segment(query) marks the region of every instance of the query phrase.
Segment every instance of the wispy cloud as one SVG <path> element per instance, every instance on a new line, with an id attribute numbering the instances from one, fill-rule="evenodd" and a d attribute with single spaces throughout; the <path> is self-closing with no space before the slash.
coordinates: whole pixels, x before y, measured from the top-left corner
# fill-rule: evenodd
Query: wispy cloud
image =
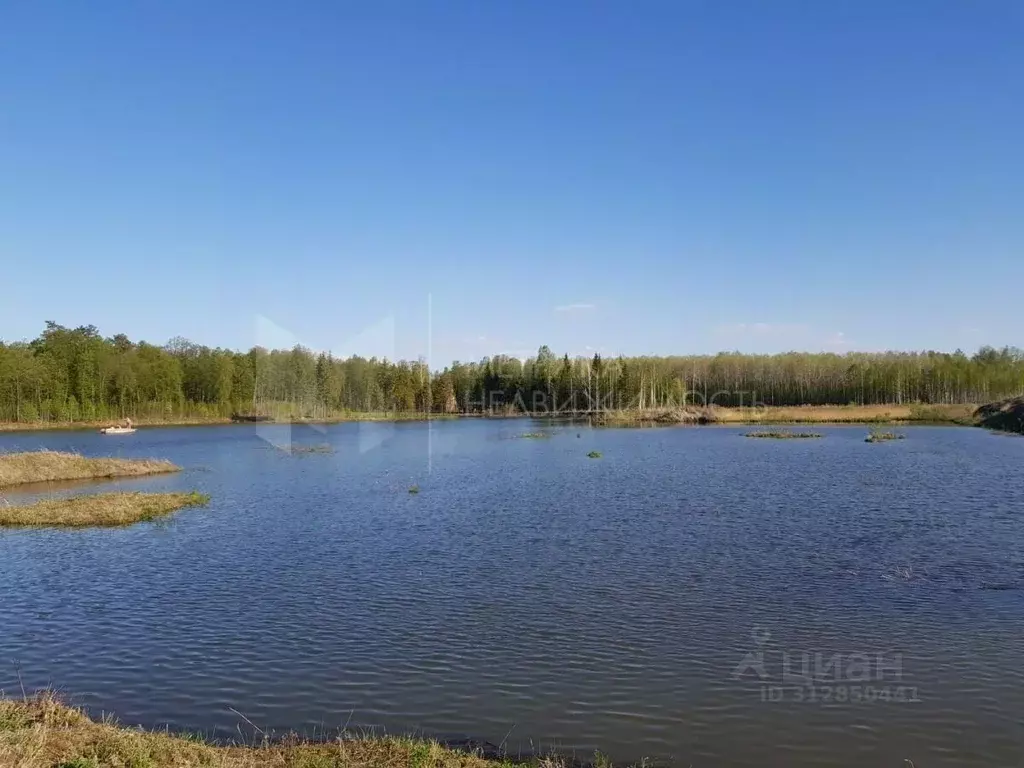
<path id="1" fill-rule="evenodd" d="M 805 351 L 815 351 L 822 350 L 842 353 L 858 348 L 858 344 L 841 331 L 829 331 L 802 323 L 739 322 L 719 326 L 714 329 L 714 333 L 720 344 L 741 345 L 749 349 L 759 351 L 779 351 L 787 349 L 797 349 Z"/>
<path id="2" fill-rule="evenodd" d="M 777 338 L 784 337 L 805 336 L 810 333 L 810 328 L 804 324 L 755 322 L 756 323 L 746 323 L 742 322 L 719 326 L 715 330 L 718 335 L 742 337 Z"/>
<path id="3" fill-rule="evenodd" d="M 555 306 L 554 311 L 560 313 L 568 313 L 592 310 L 596 308 L 596 305 L 592 303 L 574 303 L 570 304 Z"/>
<path id="4" fill-rule="evenodd" d="M 825 340 L 825 348 L 837 351 L 845 351 L 853 348 L 854 342 L 849 339 L 843 331 L 836 331 Z"/>

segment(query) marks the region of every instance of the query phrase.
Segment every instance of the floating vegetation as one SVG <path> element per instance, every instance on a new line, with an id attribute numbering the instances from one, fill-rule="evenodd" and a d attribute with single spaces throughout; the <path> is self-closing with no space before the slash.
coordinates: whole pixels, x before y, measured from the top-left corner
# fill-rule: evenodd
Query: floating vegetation
<path id="1" fill-rule="evenodd" d="M 780 430 L 773 429 L 746 433 L 745 437 L 751 438 L 770 439 L 809 439 L 822 438 L 823 434 L 810 432 L 795 432 L 788 430 Z"/>
<path id="2" fill-rule="evenodd" d="M 909 566 L 896 566 L 889 572 L 883 574 L 882 578 L 887 581 L 908 582 L 921 580 L 925 578 L 924 574 L 914 570 L 913 567 Z"/>
<path id="3" fill-rule="evenodd" d="M 529 432 L 527 433 L 523 433 L 517 436 L 518 438 L 523 439 L 542 439 L 551 437 L 553 435 L 549 432 Z"/>
<path id="4" fill-rule="evenodd" d="M 282 444 L 268 442 L 268 443 L 257 447 L 264 450 L 269 450 L 289 455 L 328 454 L 332 454 L 336 451 L 333 446 L 327 443 L 319 444 L 281 443 Z"/>
<path id="5" fill-rule="evenodd" d="M 290 448 L 290 452 L 294 454 L 329 454 L 334 453 L 334 448 L 330 444 L 305 445 L 293 444 Z"/>
<path id="6" fill-rule="evenodd" d="M 597 459 L 602 458 L 602 453 L 598 451 L 590 451 L 587 455 L 589 458 L 593 459 Z"/>
<path id="7" fill-rule="evenodd" d="M 408 492 L 410 494 L 417 494 L 421 491 L 418 485 L 413 485 L 409 487 Z"/>
<path id="8" fill-rule="evenodd" d="M 870 429 L 868 436 L 865 438 L 865 442 L 873 443 L 905 439 L 905 434 L 889 431 L 885 431 L 877 427 L 875 427 Z"/>

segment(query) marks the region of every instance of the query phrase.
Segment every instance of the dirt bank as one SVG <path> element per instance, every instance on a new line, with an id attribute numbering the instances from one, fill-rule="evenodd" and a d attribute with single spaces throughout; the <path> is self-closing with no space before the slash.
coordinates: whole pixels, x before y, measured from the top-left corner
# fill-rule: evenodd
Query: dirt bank
<path id="1" fill-rule="evenodd" d="M 974 414 L 980 426 L 995 430 L 1024 433 L 1024 395 L 984 405 L 978 408 Z"/>

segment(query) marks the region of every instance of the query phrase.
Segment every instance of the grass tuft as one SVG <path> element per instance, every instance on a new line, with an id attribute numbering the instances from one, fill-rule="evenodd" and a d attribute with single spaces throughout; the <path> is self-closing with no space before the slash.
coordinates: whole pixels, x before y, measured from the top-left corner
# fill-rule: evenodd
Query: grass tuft
<path id="1" fill-rule="evenodd" d="M 40 450 L 40 451 L 0 454 L 0 488 L 26 483 L 128 477 L 181 471 L 179 467 L 166 460 L 149 459 L 93 458 L 74 453 Z"/>
<path id="2" fill-rule="evenodd" d="M 421 491 L 418 485 L 412 485 L 408 490 L 409 495 L 410 494 L 417 494 Z"/>
<path id="3" fill-rule="evenodd" d="M 591 451 L 586 455 L 590 458 L 595 459 L 602 458 L 602 453 L 598 451 Z"/>
<path id="4" fill-rule="evenodd" d="M 117 492 L 70 497 L 45 499 L 24 505 L 0 506 L 0 527 L 53 527 L 68 528 L 91 527 L 116 527 L 163 518 L 184 507 L 203 506 L 209 502 L 210 496 L 198 492 L 170 493 Z"/>
<path id="5" fill-rule="evenodd" d="M 885 431 L 877 427 L 870 428 L 869 435 L 865 438 L 865 442 L 873 443 L 905 439 L 905 434 L 889 431 Z"/>

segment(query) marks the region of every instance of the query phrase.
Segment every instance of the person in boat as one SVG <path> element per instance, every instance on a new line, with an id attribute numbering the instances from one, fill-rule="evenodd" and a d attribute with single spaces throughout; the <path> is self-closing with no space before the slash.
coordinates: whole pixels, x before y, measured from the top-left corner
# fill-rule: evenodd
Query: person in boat
<path id="1" fill-rule="evenodd" d="M 121 425 L 124 428 L 128 429 L 132 428 L 132 422 L 130 418 L 126 417 L 123 421 Z"/>

